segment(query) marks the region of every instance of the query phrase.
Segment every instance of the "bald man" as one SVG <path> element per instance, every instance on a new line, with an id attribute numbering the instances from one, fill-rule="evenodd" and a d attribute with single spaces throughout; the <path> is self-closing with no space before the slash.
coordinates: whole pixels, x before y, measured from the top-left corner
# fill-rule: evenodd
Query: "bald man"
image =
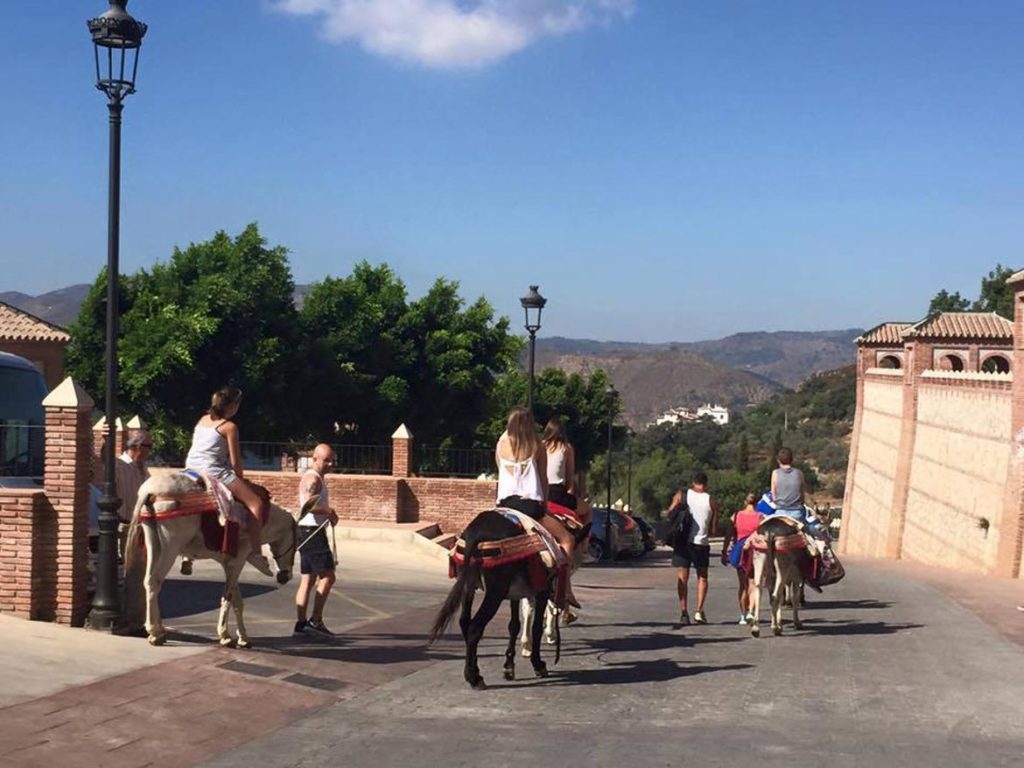
<path id="1" fill-rule="evenodd" d="M 301 577 L 296 597 L 297 620 L 293 635 L 318 635 L 324 637 L 334 637 L 333 633 L 323 624 L 323 612 L 328 597 L 335 580 L 335 559 L 328 542 L 325 523 L 334 526 L 338 520 L 337 514 L 330 505 L 328 485 L 325 480 L 325 473 L 333 464 L 333 450 L 328 444 L 320 444 L 314 449 L 311 467 L 304 472 L 300 480 L 299 491 L 300 518 L 298 522 L 298 533 Z M 316 587 L 312 616 L 307 621 L 307 610 L 310 594 Z"/>

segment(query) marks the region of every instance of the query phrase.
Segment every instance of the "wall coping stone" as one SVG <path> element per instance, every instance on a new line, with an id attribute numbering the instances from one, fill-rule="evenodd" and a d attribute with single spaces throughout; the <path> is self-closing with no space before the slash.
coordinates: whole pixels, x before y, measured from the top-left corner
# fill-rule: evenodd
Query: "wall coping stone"
<path id="1" fill-rule="evenodd" d="M 1004 382 L 1013 382 L 1013 374 L 1011 373 L 960 371 L 949 371 L 927 370 L 921 373 L 922 379 L 941 379 L 963 381 Z"/>
<path id="2" fill-rule="evenodd" d="M 67 377 L 51 392 L 47 396 L 42 403 L 43 407 L 60 408 L 74 408 L 80 410 L 91 410 L 94 406 L 94 402 L 87 392 L 70 377 Z"/>

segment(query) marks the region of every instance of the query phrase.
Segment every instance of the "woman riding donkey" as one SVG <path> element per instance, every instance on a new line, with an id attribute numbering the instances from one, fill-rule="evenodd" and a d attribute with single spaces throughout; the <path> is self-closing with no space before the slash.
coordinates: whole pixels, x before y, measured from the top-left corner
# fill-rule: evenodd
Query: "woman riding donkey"
<path id="1" fill-rule="evenodd" d="M 547 512 L 545 505 L 548 496 L 547 449 L 538 438 L 532 413 L 524 408 L 516 408 L 509 415 L 506 429 L 497 443 L 495 454 L 498 471 L 498 487 L 497 498 L 498 506 L 515 510 L 540 523 L 556 540 L 571 561 L 575 544 L 574 538 L 566 528 Z M 571 590 L 566 572 L 565 592 L 569 603 L 576 607 L 580 606 Z"/>
<path id="2" fill-rule="evenodd" d="M 250 513 L 247 528 L 252 541 L 259 542 L 261 538 L 261 528 L 264 502 L 243 475 L 238 428 L 232 420 L 237 414 L 240 407 L 242 391 L 232 386 L 224 386 L 213 394 L 208 412 L 201 417 L 194 428 L 192 443 L 185 463 L 186 469 L 199 471 L 227 487 L 235 499 L 245 506 Z M 255 556 L 265 567 L 260 569 L 260 564 L 254 563 L 260 570 L 269 573 L 269 567 L 258 551 Z M 190 572 L 189 563 L 182 562 L 182 572 Z"/>

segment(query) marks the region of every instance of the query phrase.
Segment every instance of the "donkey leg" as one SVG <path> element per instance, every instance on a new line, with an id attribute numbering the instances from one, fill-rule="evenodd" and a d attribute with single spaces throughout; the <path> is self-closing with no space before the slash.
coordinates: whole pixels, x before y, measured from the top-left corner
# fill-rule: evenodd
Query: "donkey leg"
<path id="1" fill-rule="evenodd" d="M 533 643 L 533 649 L 530 659 L 536 675 L 540 677 L 548 677 L 548 672 L 546 665 L 542 660 L 540 654 L 541 640 L 544 629 L 545 619 L 547 613 L 548 597 L 547 593 L 541 593 L 536 596 L 534 604 L 534 613 L 531 631 Z"/>
<path id="2" fill-rule="evenodd" d="M 792 582 L 793 596 L 792 603 L 793 621 L 794 629 L 799 630 L 803 630 L 803 625 L 799 617 L 799 608 L 802 602 L 802 582 L 798 579 Z"/>
<path id="3" fill-rule="evenodd" d="M 521 617 L 521 637 L 522 649 L 521 653 L 524 658 L 529 658 L 532 653 L 532 618 L 533 604 L 531 600 L 527 599 L 522 599 L 519 601 Z"/>
<path id="4" fill-rule="evenodd" d="M 517 641 L 518 643 L 521 628 L 520 603 L 526 601 L 510 600 L 510 619 L 508 627 L 509 635 L 509 640 L 505 656 L 504 673 L 504 678 L 510 681 L 515 679 L 515 656 Z"/>
<path id="5" fill-rule="evenodd" d="M 750 627 L 751 635 L 756 638 L 760 636 L 759 620 L 761 591 L 761 584 L 764 574 L 764 564 L 765 558 L 759 554 L 754 554 L 754 572 L 752 580 L 750 584 L 750 599 L 748 624 Z"/>
<path id="6" fill-rule="evenodd" d="M 469 622 L 467 630 L 467 650 L 464 677 L 474 690 L 483 690 L 487 687 L 479 671 L 477 656 L 478 645 L 484 633 L 485 628 L 497 612 L 503 600 L 496 588 L 486 589 L 484 598 L 476 614 Z"/>
<path id="7" fill-rule="evenodd" d="M 163 583 L 177 555 L 177 549 L 172 547 L 172 538 L 162 533 L 158 524 L 145 524 L 143 530 L 147 551 L 146 573 L 144 579 L 144 585 L 146 592 L 146 628 L 148 635 L 148 640 L 151 645 L 163 645 L 166 641 L 166 630 L 163 625 L 159 607 L 159 594 Z"/>
<path id="8" fill-rule="evenodd" d="M 785 593 L 785 583 L 782 577 L 782 572 L 779 568 L 777 572 L 771 600 L 772 608 L 772 631 L 775 636 L 781 635 L 783 631 L 782 622 L 782 612 Z"/>

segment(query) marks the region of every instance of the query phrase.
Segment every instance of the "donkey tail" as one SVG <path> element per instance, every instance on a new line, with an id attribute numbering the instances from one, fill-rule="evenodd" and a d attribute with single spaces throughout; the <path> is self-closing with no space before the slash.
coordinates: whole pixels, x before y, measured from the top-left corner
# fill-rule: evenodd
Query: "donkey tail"
<path id="1" fill-rule="evenodd" d="M 474 589 L 479 577 L 479 566 L 475 561 L 479 540 L 474 537 L 467 541 L 463 567 L 436 618 L 429 634 L 429 643 L 433 643 L 444 633 L 462 602 L 467 591 Z"/>
<path id="2" fill-rule="evenodd" d="M 777 573 L 776 568 L 775 533 L 770 531 L 766 535 L 767 564 L 770 573 L 774 574 Z"/>
<path id="3" fill-rule="evenodd" d="M 149 493 L 140 493 L 133 512 L 125 543 L 125 573 L 131 572 L 140 564 L 144 565 L 145 561 L 140 559 L 139 535 L 141 534 L 141 510 L 149 501 Z M 159 547 L 159 538 L 154 535 L 153 540 L 153 547 Z"/>

